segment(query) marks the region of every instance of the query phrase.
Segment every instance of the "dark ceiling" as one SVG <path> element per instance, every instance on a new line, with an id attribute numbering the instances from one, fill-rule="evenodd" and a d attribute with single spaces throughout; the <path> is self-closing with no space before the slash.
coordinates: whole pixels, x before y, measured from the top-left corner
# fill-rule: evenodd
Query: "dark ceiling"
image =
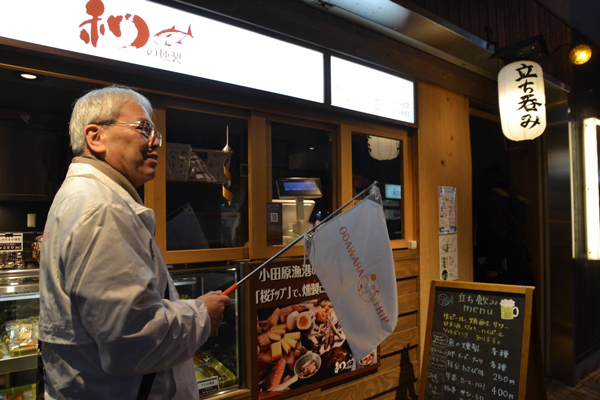
<path id="1" fill-rule="evenodd" d="M 593 41 L 596 46 L 600 46 L 600 0 L 538 0 L 538 2 L 548 9 L 554 14 L 565 21 L 574 29 L 578 31 L 583 35 Z"/>

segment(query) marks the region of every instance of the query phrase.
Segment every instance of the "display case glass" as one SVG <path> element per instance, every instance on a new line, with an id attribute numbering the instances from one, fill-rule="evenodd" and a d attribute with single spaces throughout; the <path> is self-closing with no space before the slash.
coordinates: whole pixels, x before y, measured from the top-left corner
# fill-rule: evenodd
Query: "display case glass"
<path id="1" fill-rule="evenodd" d="M 228 116 L 171 108 L 167 108 L 166 119 L 166 218 L 167 251 L 226 248 L 247 246 L 248 238 L 248 146 L 247 140 L 248 128 L 247 120 Z"/>
<path id="2" fill-rule="evenodd" d="M 225 309 L 223 322 L 217 330 L 213 332 L 205 344 L 200 347 L 194 356 L 194 365 L 199 389 L 201 396 L 207 396 L 214 393 L 236 389 L 242 387 L 243 367 L 241 345 L 241 312 L 239 306 L 239 293 L 244 288 L 240 288 L 228 295 L 232 298 L 231 305 Z M 237 264 L 230 266 L 210 266 L 195 264 L 177 265 L 171 273 L 176 287 L 181 298 L 186 299 L 194 299 L 208 292 L 218 290 L 224 291 L 239 280 L 240 271 Z"/>
<path id="3" fill-rule="evenodd" d="M 19 395 L 23 396 L 13 398 L 27 398 L 35 392 L 38 359 L 37 355 L 39 304 L 39 269 L 24 269 L 22 270 L 0 270 L 0 325 L 2 329 L 2 341 L 0 363 L 0 397 L 10 394 L 15 396 Z"/>
<path id="4" fill-rule="evenodd" d="M 0 354 L 0 398 L 7 394 L 17 395 L 22 394 L 23 398 L 33 398 L 36 387 L 38 360 L 38 334 L 37 324 L 39 313 L 39 269 L 34 269 L 0 271 L 0 321 L 3 339 Z M 230 294 L 233 303 L 225 309 L 223 322 L 194 355 L 194 364 L 200 397 L 209 397 L 217 393 L 227 392 L 242 387 L 244 369 L 243 365 L 241 321 L 242 317 L 239 307 L 238 299 L 243 287 Z M 176 288 L 183 299 L 192 299 L 214 290 L 224 290 L 240 279 L 240 269 L 237 264 L 232 266 L 203 266 L 200 270 L 197 265 L 186 265 L 173 268 L 172 275 Z"/>

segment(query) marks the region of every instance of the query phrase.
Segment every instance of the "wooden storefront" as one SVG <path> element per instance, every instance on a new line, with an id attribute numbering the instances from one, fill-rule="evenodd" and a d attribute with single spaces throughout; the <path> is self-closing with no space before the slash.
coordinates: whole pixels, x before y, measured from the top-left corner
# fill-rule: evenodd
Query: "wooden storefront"
<path id="1" fill-rule="evenodd" d="M 496 89 L 493 81 L 420 51 L 297 2 L 280 3 L 260 0 L 251 5 L 232 2 L 207 2 L 202 13 L 243 26 L 261 25 L 260 31 L 275 31 L 311 44 L 409 77 L 415 81 L 416 124 L 406 124 L 276 97 L 253 90 L 109 61 L 101 62 L 91 58 L 7 40 L 0 42 L 1 68 L 7 72 L 18 71 L 35 72 L 61 81 L 71 94 L 86 88 L 114 83 L 135 87 L 149 96 L 155 108 L 156 125 L 169 143 L 169 110 L 174 109 L 247 121 L 248 236 L 246 246 L 214 249 L 170 250 L 167 245 L 167 175 L 165 163 L 159 163 L 156 178 L 144 187 L 144 199 L 157 215 L 157 242 L 168 264 L 209 263 L 264 260 L 277 252 L 277 247 L 268 246 L 265 228 L 266 205 L 270 200 L 270 125 L 272 121 L 332 131 L 333 152 L 332 203 L 337 207 L 352 197 L 352 133 L 357 132 L 401 140 L 403 144 L 404 214 L 404 236 L 392 242 L 398 297 L 399 320 L 396 329 L 380 347 L 380 366 L 375 371 L 304 393 L 296 398 L 360 399 L 369 398 L 391 399 L 412 397 L 417 392 L 431 279 L 439 279 L 437 186 L 456 187 L 457 199 L 458 274 L 460 280 L 472 280 L 471 154 L 469 131 L 469 116 L 473 101 L 484 108 L 494 109 Z M 249 364 L 240 390 L 221 394 L 219 398 L 239 399 L 252 397 Z M 1 106 L 2 118 L 9 119 L 20 113 L 10 107 L 8 95 Z M 39 110 L 39 114 L 64 122 L 70 111 L 54 112 Z M 299 245 L 284 256 L 302 260 L 303 249 Z M 7 206 L 16 212 L 23 212 L 28 205 L 12 203 Z M 244 338 L 242 348 L 248 361 L 250 352 L 249 339 Z M 168 158 L 164 145 L 159 154 L 161 160 Z M 243 321 L 248 331 L 254 322 L 247 319 Z M 35 96 L 38 92 L 31 86 L 23 86 Z M 409 249 L 409 241 L 417 242 L 417 249 Z M 2 230 L 17 230 L 21 227 L 3 227 Z M 251 301 L 250 293 L 246 293 L 245 302 Z"/>

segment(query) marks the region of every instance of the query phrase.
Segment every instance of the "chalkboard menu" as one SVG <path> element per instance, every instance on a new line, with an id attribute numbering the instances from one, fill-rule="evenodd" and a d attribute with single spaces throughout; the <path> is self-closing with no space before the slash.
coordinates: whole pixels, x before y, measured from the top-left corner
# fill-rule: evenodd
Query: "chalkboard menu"
<path id="1" fill-rule="evenodd" d="M 533 287 L 482 284 L 473 282 L 443 281 L 434 281 L 431 288 L 428 321 L 426 334 L 420 399 L 472 399 L 476 400 L 499 399 L 524 399 L 526 390 Z"/>

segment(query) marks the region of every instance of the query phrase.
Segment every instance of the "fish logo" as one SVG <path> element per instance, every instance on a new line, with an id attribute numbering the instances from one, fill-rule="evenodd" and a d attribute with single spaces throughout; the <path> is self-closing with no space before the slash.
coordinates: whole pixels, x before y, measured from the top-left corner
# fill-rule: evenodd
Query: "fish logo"
<path id="1" fill-rule="evenodd" d="M 154 42 L 159 45 L 164 46 L 171 46 L 174 44 L 182 44 L 182 42 L 185 38 L 189 37 L 193 38 L 191 30 L 191 24 L 188 28 L 187 32 L 176 29 L 174 24 L 173 28 L 166 29 L 161 31 L 154 35 Z"/>
<path id="2" fill-rule="evenodd" d="M 372 302 L 376 300 L 379 296 L 380 292 L 380 284 L 376 275 L 377 274 L 371 274 L 363 277 L 359 280 L 357 288 L 359 295 L 363 301 L 368 302 Z"/>
<path id="3" fill-rule="evenodd" d="M 448 296 L 447 294 L 443 293 L 438 296 L 438 304 L 439 304 L 444 307 L 450 305 L 448 304 L 453 304 L 453 296 Z"/>

